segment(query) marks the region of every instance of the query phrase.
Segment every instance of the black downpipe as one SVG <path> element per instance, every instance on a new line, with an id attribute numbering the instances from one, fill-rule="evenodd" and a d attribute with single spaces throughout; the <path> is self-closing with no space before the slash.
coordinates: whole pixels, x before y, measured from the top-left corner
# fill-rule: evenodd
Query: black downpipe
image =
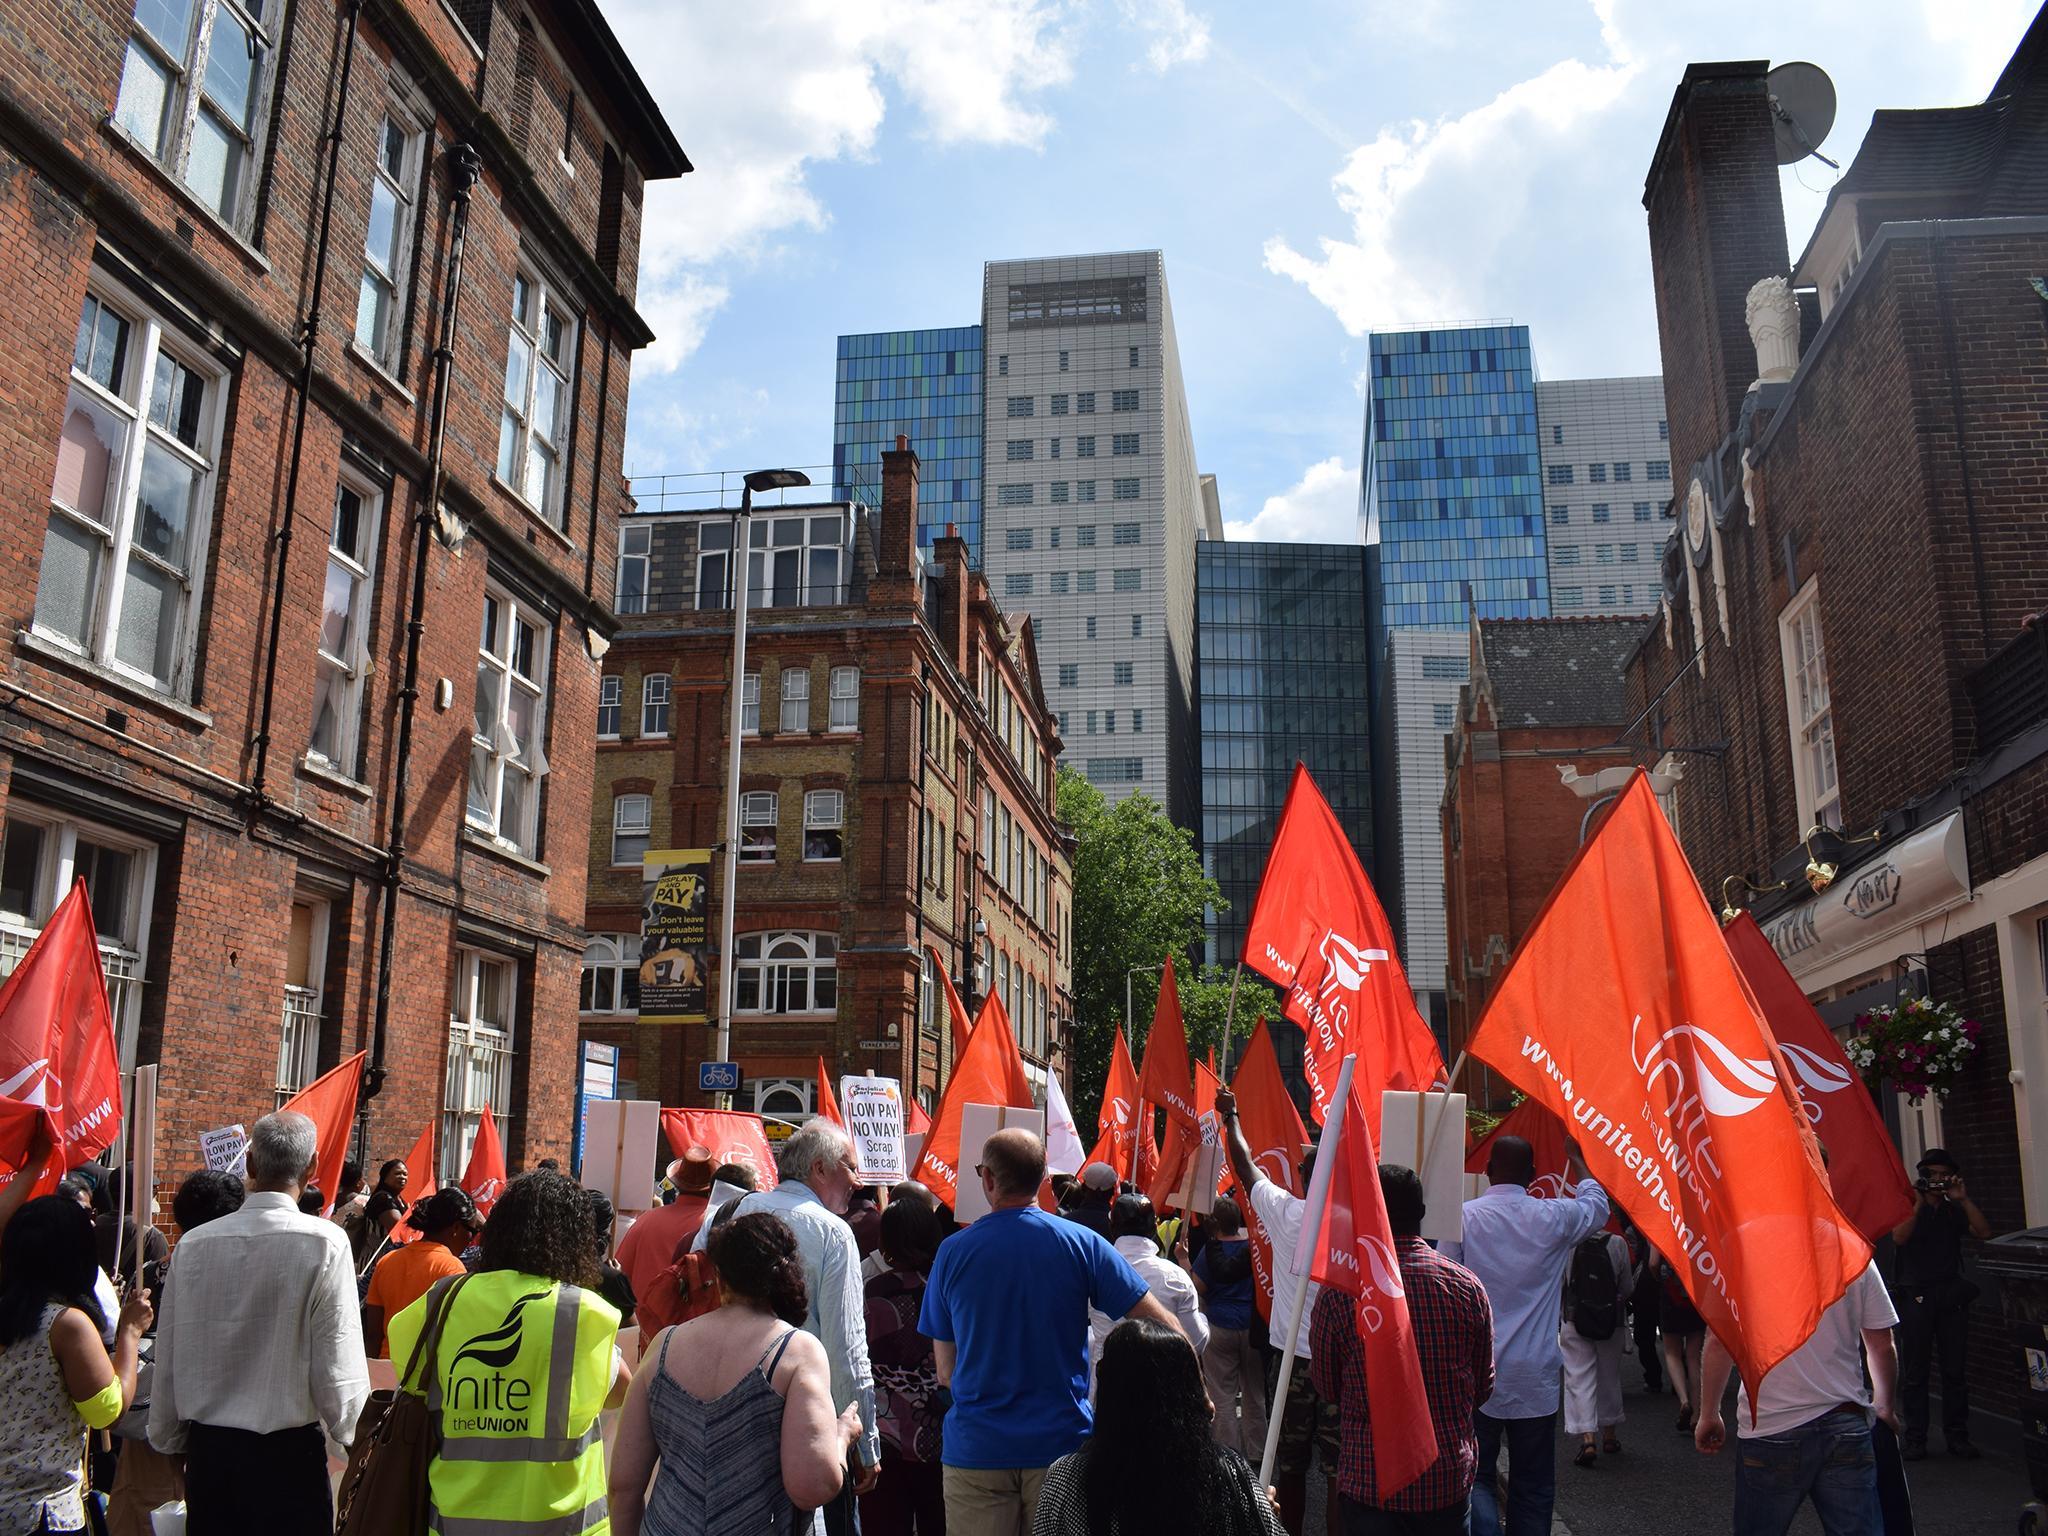
<path id="1" fill-rule="evenodd" d="M 448 152 L 452 214 L 440 330 L 433 356 L 434 373 L 427 480 L 414 520 L 413 579 L 407 623 L 406 661 L 399 708 L 389 840 L 386 848 L 371 1059 L 361 1097 L 363 1104 L 377 1095 L 384 1079 L 394 952 L 397 904 L 404 861 L 411 747 L 418 692 L 419 659 L 426 601 L 426 571 L 441 498 L 450 378 L 471 195 L 481 172 L 480 156 L 470 144 L 458 141 Z"/>
<path id="2" fill-rule="evenodd" d="M 283 515 L 275 540 L 276 575 L 271 596 L 261 713 L 254 741 L 255 757 L 248 799 L 252 816 L 267 804 L 267 773 L 290 550 L 296 520 L 297 502 L 310 395 L 321 326 L 321 310 L 344 124 L 363 0 L 347 0 L 347 21 L 336 101 L 326 137 L 327 163 L 311 289 L 311 302 L 299 330 L 301 357 Z"/>

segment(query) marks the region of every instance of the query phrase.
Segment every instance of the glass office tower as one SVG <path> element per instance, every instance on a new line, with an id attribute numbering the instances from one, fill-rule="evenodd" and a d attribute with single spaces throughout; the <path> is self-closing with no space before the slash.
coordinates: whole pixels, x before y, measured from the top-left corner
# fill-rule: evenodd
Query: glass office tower
<path id="1" fill-rule="evenodd" d="M 919 540 L 926 547 L 952 523 L 967 541 L 977 566 L 982 552 L 983 333 L 979 325 L 839 336 L 837 345 L 832 497 L 880 505 L 880 455 L 903 434 L 920 457 Z"/>
<path id="2" fill-rule="evenodd" d="M 1358 546 L 1211 540 L 1196 544 L 1196 684 L 1201 766 L 1203 860 L 1229 906 L 1207 913 L 1205 960 L 1225 966 L 1236 963 L 1296 760 L 1306 763 L 1370 876 L 1373 870 L 1366 550 Z M 1299 1105 L 1307 1103 L 1298 1026 L 1268 1019 L 1282 1071 Z"/>
<path id="3" fill-rule="evenodd" d="M 1534 372 L 1528 327 L 1487 323 L 1477 326 L 1374 333 L 1370 342 L 1362 498 L 1363 536 L 1378 546 L 1372 621 L 1373 694 L 1381 706 L 1381 729 L 1373 734 L 1373 785 L 1382 809 L 1383 863 L 1399 862 L 1398 874 L 1383 883 L 1386 904 L 1401 932 L 1404 965 L 1425 1017 L 1442 1031 L 1447 957 L 1439 809 L 1445 781 L 1443 746 L 1467 671 L 1466 631 L 1471 610 L 1486 618 L 1548 617 L 1551 611 Z M 1398 850 L 1384 847 L 1387 831 L 1398 834 Z"/>

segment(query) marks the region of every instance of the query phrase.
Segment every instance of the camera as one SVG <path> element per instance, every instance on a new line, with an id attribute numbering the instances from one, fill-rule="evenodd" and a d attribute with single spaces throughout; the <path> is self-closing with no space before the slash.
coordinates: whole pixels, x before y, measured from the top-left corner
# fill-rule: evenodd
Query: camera
<path id="1" fill-rule="evenodd" d="M 1953 1182 L 1952 1176 L 1938 1176 L 1924 1177 L 1916 1181 L 1916 1189 L 1923 1193 L 1932 1194 L 1945 1193 Z"/>

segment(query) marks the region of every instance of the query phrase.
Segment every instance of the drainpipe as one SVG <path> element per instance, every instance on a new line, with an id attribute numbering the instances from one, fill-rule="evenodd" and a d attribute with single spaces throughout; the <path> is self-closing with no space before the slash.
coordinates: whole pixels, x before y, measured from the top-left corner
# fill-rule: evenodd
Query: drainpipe
<path id="1" fill-rule="evenodd" d="M 321 326 L 321 313 L 344 122 L 349 96 L 362 0 L 347 0 L 347 20 L 336 101 L 326 136 L 326 167 L 309 307 L 298 333 L 302 355 L 296 386 L 295 412 L 282 519 L 275 540 L 276 576 L 271 596 L 260 718 L 254 740 L 255 756 L 247 804 L 252 819 L 268 802 L 266 783 L 290 548 L 293 536 L 310 393 Z"/>
<path id="2" fill-rule="evenodd" d="M 388 844 L 386 848 L 371 1058 L 361 1097 L 363 1106 L 380 1091 L 384 1080 L 395 941 L 396 910 L 405 855 L 411 748 L 418 693 L 419 663 L 426 599 L 426 569 L 439 512 L 443 482 L 448 395 L 471 195 L 481 172 L 480 156 L 470 144 L 458 141 L 448 152 L 451 216 L 447 275 L 442 303 L 440 333 L 432 356 L 434 373 L 427 482 L 415 515 L 412 576 L 403 683 L 398 695 L 399 711 Z"/>

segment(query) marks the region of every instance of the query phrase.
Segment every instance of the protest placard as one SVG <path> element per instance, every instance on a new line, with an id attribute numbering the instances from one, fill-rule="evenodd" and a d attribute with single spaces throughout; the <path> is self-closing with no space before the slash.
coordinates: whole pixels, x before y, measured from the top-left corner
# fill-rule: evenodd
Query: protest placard
<path id="1" fill-rule="evenodd" d="M 956 1221 L 965 1224 L 990 1211 L 980 1179 L 973 1171 L 981 1159 L 982 1149 L 990 1136 L 1001 1129 L 1022 1128 L 1043 1140 L 1045 1116 L 1042 1111 L 971 1103 L 963 1107 L 960 1137 L 960 1175 L 955 1206 Z"/>
<path id="2" fill-rule="evenodd" d="M 887 1186 L 905 1178 L 904 1147 L 904 1110 L 900 1082 L 893 1078 L 861 1076 L 842 1077 L 839 1099 L 845 1126 L 854 1143 L 862 1184 Z"/>
<path id="3" fill-rule="evenodd" d="M 610 1101 L 595 1100 L 588 1103 L 587 1137 L 581 1180 L 584 1187 L 605 1193 L 618 1211 L 646 1211 L 655 1207 L 655 1169 L 662 1110 L 657 1100 Z"/>
<path id="4" fill-rule="evenodd" d="M 1421 1093 L 1390 1090 L 1382 1092 L 1382 1128 L 1378 1152 L 1385 1161 L 1411 1166 L 1421 1178 L 1426 1207 L 1421 1236 L 1435 1241 L 1462 1241 L 1462 1204 L 1468 1179 L 1465 1171 L 1466 1099 L 1465 1094 Z"/>
<path id="5" fill-rule="evenodd" d="M 231 1173 L 239 1177 L 246 1177 L 246 1163 L 248 1140 L 244 1125 L 235 1124 L 202 1133 L 200 1139 L 202 1152 L 206 1167 L 210 1170 Z"/>

